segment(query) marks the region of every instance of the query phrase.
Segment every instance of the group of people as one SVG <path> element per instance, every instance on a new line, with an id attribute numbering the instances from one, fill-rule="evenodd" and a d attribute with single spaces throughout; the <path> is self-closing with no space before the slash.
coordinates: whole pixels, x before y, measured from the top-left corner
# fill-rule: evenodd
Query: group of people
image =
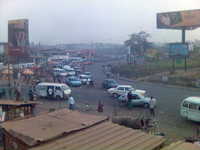
<path id="1" fill-rule="evenodd" d="M 76 102 L 73 96 L 71 95 L 70 94 L 68 101 L 68 107 L 70 110 L 74 110 L 75 108 L 75 104 Z M 104 106 L 102 102 L 103 101 L 99 101 L 98 103 L 97 110 L 99 112 L 103 112 L 104 110 Z M 87 106 L 88 108 L 88 105 Z"/>
<path id="2" fill-rule="evenodd" d="M 148 109 L 149 107 L 150 115 L 154 117 L 155 117 L 155 110 L 156 104 L 156 100 L 152 95 L 150 98 Z M 133 98 L 132 92 L 130 92 L 132 91 L 128 92 L 127 97 L 127 102 L 128 104 L 131 103 L 131 102 Z"/>

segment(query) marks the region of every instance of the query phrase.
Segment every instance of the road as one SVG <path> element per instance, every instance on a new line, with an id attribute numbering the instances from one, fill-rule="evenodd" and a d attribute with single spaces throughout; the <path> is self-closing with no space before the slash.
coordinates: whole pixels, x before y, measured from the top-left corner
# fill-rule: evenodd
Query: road
<path id="1" fill-rule="evenodd" d="M 119 80 L 121 81 L 117 81 L 121 84 L 130 84 L 134 86 L 134 87 L 138 89 L 142 89 L 146 90 L 148 94 L 153 96 L 156 97 L 157 101 L 157 105 L 156 114 L 157 118 L 159 121 L 159 126 L 161 131 L 162 131 L 171 137 L 185 137 L 190 136 L 194 134 L 195 130 L 200 124 L 192 122 L 193 121 L 188 121 L 180 117 L 180 115 L 179 110 L 181 101 L 185 98 L 189 96 L 200 96 L 200 94 L 199 89 L 194 89 L 167 85 L 150 83 L 138 82 Z M 94 76 L 99 85 L 105 77 L 102 72 L 101 68 L 102 64 L 96 64 L 94 65 L 89 67 L 89 70 L 93 73 L 93 77 Z M 121 109 L 117 109 L 125 114 L 122 115 L 127 115 L 131 114 L 131 111 L 135 112 L 135 111 L 140 113 L 138 114 L 142 114 L 145 110 L 142 108 L 132 108 L 135 110 L 129 110 L 123 111 L 125 108 Z M 105 95 L 100 89 L 98 96 L 102 95 L 102 98 L 105 97 L 104 104 L 107 100 L 111 102 L 106 102 L 112 106 L 114 105 L 111 103 L 114 103 L 112 99 L 107 99 L 108 95 Z M 91 95 L 95 94 L 94 93 L 93 94 L 91 90 Z"/>

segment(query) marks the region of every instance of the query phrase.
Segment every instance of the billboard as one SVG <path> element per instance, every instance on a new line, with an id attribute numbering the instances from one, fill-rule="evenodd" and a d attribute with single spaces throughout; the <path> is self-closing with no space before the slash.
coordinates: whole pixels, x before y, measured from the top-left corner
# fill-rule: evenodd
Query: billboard
<path id="1" fill-rule="evenodd" d="M 181 43 L 170 43 L 169 46 L 169 52 L 170 56 L 188 56 L 189 52 L 189 48 L 188 43 L 183 43 L 185 44 Z"/>
<path id="2" fill-rule="evenodd" d="M 26 19 L 21 19 L 19 20 L 10 20 L 8 23 L 8 55 L 13 56 L 23 56 L 27 55 L 28 52 L 27 52 L 29 45 L 29 37 L 28 20 Z"/>
<path id="3" fill-rule="evenodd" d="M 193 29 L 199 27 L 200 27 L 200 8 L 199 10 L 195 10 L 181 11 L 174 12 L 158 13 L 157 16 L 157 28 L 164 29 L 184 29 L 182 28 L 189 29 Z"/>

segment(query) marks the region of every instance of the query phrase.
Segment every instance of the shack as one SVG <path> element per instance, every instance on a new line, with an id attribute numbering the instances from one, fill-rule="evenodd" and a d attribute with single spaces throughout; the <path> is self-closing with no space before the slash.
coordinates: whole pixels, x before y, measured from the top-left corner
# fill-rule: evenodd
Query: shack
<path id="1" fill-rule="evenodd" d="M 61 150 L 69 150 L 73 149 L 78 150 L 86 150 L 90 149 L 94 150 L 101 149 L 107 150 L 107 149 L 140 150 L 144 149 L 153 150 L 158 148 L 162 146 L 165 141 L 163 137 L 158 136 L 150 135 L 139 130 L 135 130 L 122 126 L 113 123 L 109 121 L 108 117 L 102 116 L 98 116 L 86 114 L 81 113 L 77 111 L 71 111 L 67 109 L 60 110 L 44 114 L 34 117 L 26 119 L 16 121 L 12 121 L 6 122 L 2 124 L 4 138 L 3 139 L 4 150 Z"/>
<path id="2" fill-rule="evenodd" d="M 167 146 L 161 150 L 200 150 L 200 144 L 198 143 L 191 143 L 183 141 L 179 141 L 175 142 L 171 144 L 168 146 Z"/>
<path id="3" fill-rule="evenodd" d="M 32 116 L 34 113 L 35 106 L 39 103 L 38 102 L 26 101 L 22 101 L 6 100 L 0 100 L 0 121 L 2 122 L 16 119 L 25 117 Z"/>

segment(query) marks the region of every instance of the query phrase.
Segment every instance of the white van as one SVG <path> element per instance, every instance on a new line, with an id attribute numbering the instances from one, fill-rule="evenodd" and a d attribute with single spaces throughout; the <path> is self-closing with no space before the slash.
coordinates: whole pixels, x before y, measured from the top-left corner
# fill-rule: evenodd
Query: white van
<path id="1" fill-rule="evenodd" d="M 44 83 L 39 83 L 36 87 L 36 95 L 40 97 L 50 98 L 63 99 L 68 98 L 71 93 L 71 89 L 65 84 L 56 83 L 52 83 L 42 82 Z"/>
<path id="2" fill-rule="evenodd" d="M 184 99 L 181 104 L 180 111 L 181 116 L 189 120 L 196 121 L 196 122 L 200 122 L 200 97 L 189 97 L 185 99 Z"/>

